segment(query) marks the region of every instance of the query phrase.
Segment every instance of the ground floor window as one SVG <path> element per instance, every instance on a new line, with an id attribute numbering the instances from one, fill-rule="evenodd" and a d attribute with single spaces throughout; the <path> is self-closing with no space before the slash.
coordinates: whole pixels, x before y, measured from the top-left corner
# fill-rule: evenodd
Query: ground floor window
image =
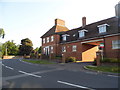
<path id="1" fill-rule="evenodd" d="M 72 46 L 72 51 L 75 52 L 76 52 L 77 46 L 75 45 Z"/>
<path id="2" fill-rule="evenodd" d="M 62 48 L 62 52 L 66 52 L 66 47 L 64 45 Z"/>
<path id="3" fill-rule="evenodd" d="M 53 46 L 51 46 L 51 53 L 53 53 Z"/>
<path id="4" fill-rule="evenodd" d="M 113 40 L 112 43 L 112 49 L 120 49 L 120 40 Z"/>

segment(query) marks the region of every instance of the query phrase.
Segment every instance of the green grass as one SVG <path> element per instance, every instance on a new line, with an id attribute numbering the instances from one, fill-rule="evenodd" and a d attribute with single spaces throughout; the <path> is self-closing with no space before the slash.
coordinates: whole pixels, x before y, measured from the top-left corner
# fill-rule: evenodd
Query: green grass
<path id="1" fill-rule="evenodd" d="M 56 63 L 52 62 L 45 60 L 29 60 L 23 59 L 23 61 L 36 64 L 54 64 Z"/>
<path id="2" fill-rule="evenodd" d="M 120 73 L 120 67 L 116 66 L 86 66 L 86 68 L 93 70 L 106 72 L 119 73 Z"/>

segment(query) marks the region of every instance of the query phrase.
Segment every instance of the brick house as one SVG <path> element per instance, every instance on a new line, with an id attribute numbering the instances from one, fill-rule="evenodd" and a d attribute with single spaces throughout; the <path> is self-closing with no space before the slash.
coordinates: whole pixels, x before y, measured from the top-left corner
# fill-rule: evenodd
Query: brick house
<path id="1" fill-rule="evenodd" d="M 96 52 L 101 48 L 98 48 L 104 46 L 103 51 L 103 56 L 107 58 L 120 58 L 120 32 L 119 27 L 120 29 L 120 24 L 119 20 L 120 20 L 119 16 L 116 15 L 116 16 L 106 19 L 96 22 L 86 25 L 86 17 L 83 17 L 82 20 L 82 26 L 74 29 L 70 30 L 65 26 L 65 21 L 59 19 L 55 19 L 55 25 L 42 36 L 42 54 L 43 58 L 49 56 L 47 57 L 53 58 L 57 56 L 63 56 L 63 54 L 65 58 L 70 57 L 76 57 L 76 59 L 80 61 L 85 62 L 93 61 L 96 57 Z"/>

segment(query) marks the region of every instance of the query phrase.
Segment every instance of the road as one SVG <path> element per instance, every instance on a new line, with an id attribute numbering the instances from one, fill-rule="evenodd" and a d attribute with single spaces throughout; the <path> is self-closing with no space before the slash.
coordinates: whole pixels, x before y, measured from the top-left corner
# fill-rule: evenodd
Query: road
<path id="1" fill-rule="evenodd" d="M 118 76 L 107 75 L 105 74 L 101 74 L 93 72 L 72 70 L 68 70 L 64 68 L 58 67 L 53 67 L 54 65 L 49 66 L 47 65 L 40 65 L 27 63 L 20 60 L 14 59 L 10 59 L 12 60 L 2 60 L 1 65 L 2 63 L 2 87 L 5 88 L 80 88 L 89 89 L 106 88 L 118 88 Z"/>

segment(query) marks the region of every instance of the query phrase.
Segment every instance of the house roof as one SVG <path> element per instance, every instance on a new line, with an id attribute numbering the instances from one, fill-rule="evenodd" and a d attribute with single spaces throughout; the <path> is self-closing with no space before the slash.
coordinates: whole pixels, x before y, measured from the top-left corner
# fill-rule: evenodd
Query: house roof
<path id="1" fill-rule="evenodd" d="M 116 17 L 112 17 L 110 18 L 96 22 L 89 24 L 84 27 L 81 27 L 70 30 L 65 32 L 61 34 L 60 33 L 61 38 L 60 42 L 61 40 L 61 43 L 64 43 L 78 40 L 82 40 L 90 38 L 99 37 L 105 36 L 108 35 L 120 33 L 119 27 L 120 29 L 120 24 L 118 22 L 119 20 L 117 19 L 120 19 L 120 18 Z M 107 26 L 107 32 L 102 34 L 99 34 L 99 29 L 100 28 L 96 27 L 103 24 L 107 24 L 110 26 Z M 85 37 L 81 38 L 79 38 L 79 33 L 77 32 L 84 29 L 89 31 L 87 32 L 85 32 Z M 62 36 L 63 34 L 67 34 L 71 36 L 67 36 L 67 40 L 65 41 L 62 40 Z"/>
<path id="2" fill-rule="evenodd" d="M 43 36 L 40 37 L 43 38 L 50 36 L 54 34 L 62 33 L 69 30 L 67 27 L 58 25 L 54 25 L 51 29 L 46 32 Z M 56 33 L 56 31 L 57 31 L 57 32 Z"/>

